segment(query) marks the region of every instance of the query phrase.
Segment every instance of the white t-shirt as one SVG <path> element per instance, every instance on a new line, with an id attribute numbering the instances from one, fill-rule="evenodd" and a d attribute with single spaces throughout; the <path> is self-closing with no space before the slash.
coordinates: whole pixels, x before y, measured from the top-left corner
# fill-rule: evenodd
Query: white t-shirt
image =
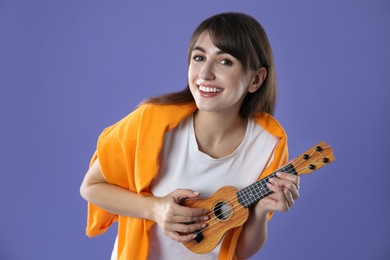
<path id="1" fill-rule="evenodd" d="M 179 188 L 186 189 L 191 189 L 200 193 L 200 197 L 208 197 L 215 193 L 218 189 L 224 186 L 232 186 L 241 189 L 255 182 L 261 173 L 271 161 L 273 157 L 273 151 L 279 140 L 265 130 L 251 118 L 249 119 L 245 136 L 243 140 L 233 153 L 225 157 L 216 159 L 211 157 L 203 152 L 199 151 L 194 131 L 193 116 L 190 116 L 179 124 L 178 126 L 165 134 L 163 147 L 160 157 L 161 166 L 159 176 L 153 181 L 151 191 L 156 196 L 162 197 Z M 157 259 L 161 260 L 170 259 L 200 259 L 204 260 L 211 259 L 217 259 L 219 251 L 220 245 L 208 254 L 197 255 L 189 250 L 181 243 L 179 243 L 166 236 L 158 225 L 154 225 L 152 231 L 148 259 Z M 115 244 L 113 255 L 117 252 Z"/>

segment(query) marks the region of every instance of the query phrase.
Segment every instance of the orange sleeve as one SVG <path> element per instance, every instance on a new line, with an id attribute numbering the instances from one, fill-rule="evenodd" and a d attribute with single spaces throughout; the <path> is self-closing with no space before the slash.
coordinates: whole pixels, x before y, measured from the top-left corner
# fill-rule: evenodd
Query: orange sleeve
<path id="1" fill-rule="evenodd" d="M 137 112 L 132 113 L 117 123 L 105 129 L 98 138 L 97 149 L 92 158 L 90 163 L 90 167 L 96 159 L 99 158 L 101 169 L 104 177 L 108 183 L 117 185 L 135 191 L 134 182 L 128 176 L 133 176 L 134 166 L 134 157 L 136 146 L 136 131 Z M 88 212 L 86 233 L 88 237 L 92 237 L 103 234 L 112 224 L 118 220 L 118 216 L 88 202 Z"/>
<path id="2" fill-rule="evenodd" d="M 87 220 L 86 235 L 89 237 L 94 237 L 102 234 L 106 232 L 106 231 L 111 225 L 112 223 L 116 222 L 118 217 L 116 215 L 106 211 L 103 209 L 89 202 L 88 203 L 88 213 Z M 95 161 L 97 157 L 97 152 L 96 151 L 91 160 L 90 166 Z"/>

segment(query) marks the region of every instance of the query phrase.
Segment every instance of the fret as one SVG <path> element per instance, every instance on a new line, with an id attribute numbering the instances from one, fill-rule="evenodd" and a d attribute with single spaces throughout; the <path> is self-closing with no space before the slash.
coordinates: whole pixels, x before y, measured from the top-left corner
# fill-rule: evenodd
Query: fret
<path id="1" fill-rule="evenodd" d="M 289 164 L 285 166 L 278 170 L 278 172 L 284 172 L 296 175 L 298 174 L 295 168 L 292 164 Z"/>

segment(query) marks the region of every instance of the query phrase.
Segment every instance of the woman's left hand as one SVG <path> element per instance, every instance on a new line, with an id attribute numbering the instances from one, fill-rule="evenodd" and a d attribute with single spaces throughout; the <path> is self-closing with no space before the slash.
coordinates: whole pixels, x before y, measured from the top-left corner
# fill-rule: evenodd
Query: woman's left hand
<path id="1" fill-rule="evenodd" d="M 299 199 L 299 189 L 300 177 L 295 175 L 289 174 L 283 172 L 279 172 L 276 174 L 278 178 L 273 178 L 269 179 L 268 187 L 273 193 L 259 201 L 256 206 L 256 210 L 265 211 L 279 211 L 284 212 L 291 208 L 294 204 L 295 200 Z"/>

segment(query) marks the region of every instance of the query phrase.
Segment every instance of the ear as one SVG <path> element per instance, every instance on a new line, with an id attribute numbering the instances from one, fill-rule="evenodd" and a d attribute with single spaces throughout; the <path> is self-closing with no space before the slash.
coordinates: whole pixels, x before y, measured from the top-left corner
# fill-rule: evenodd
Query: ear
<path id="1" fill-rule="evenodd" d="M 261 67 L 258 71 L 253 72 L 252 77 L 250 83 L 248 87 L 248 92 L 253 93 L 259 89 L 265 80 L 267 76 L 267 70 L 265 67 Z"/>

